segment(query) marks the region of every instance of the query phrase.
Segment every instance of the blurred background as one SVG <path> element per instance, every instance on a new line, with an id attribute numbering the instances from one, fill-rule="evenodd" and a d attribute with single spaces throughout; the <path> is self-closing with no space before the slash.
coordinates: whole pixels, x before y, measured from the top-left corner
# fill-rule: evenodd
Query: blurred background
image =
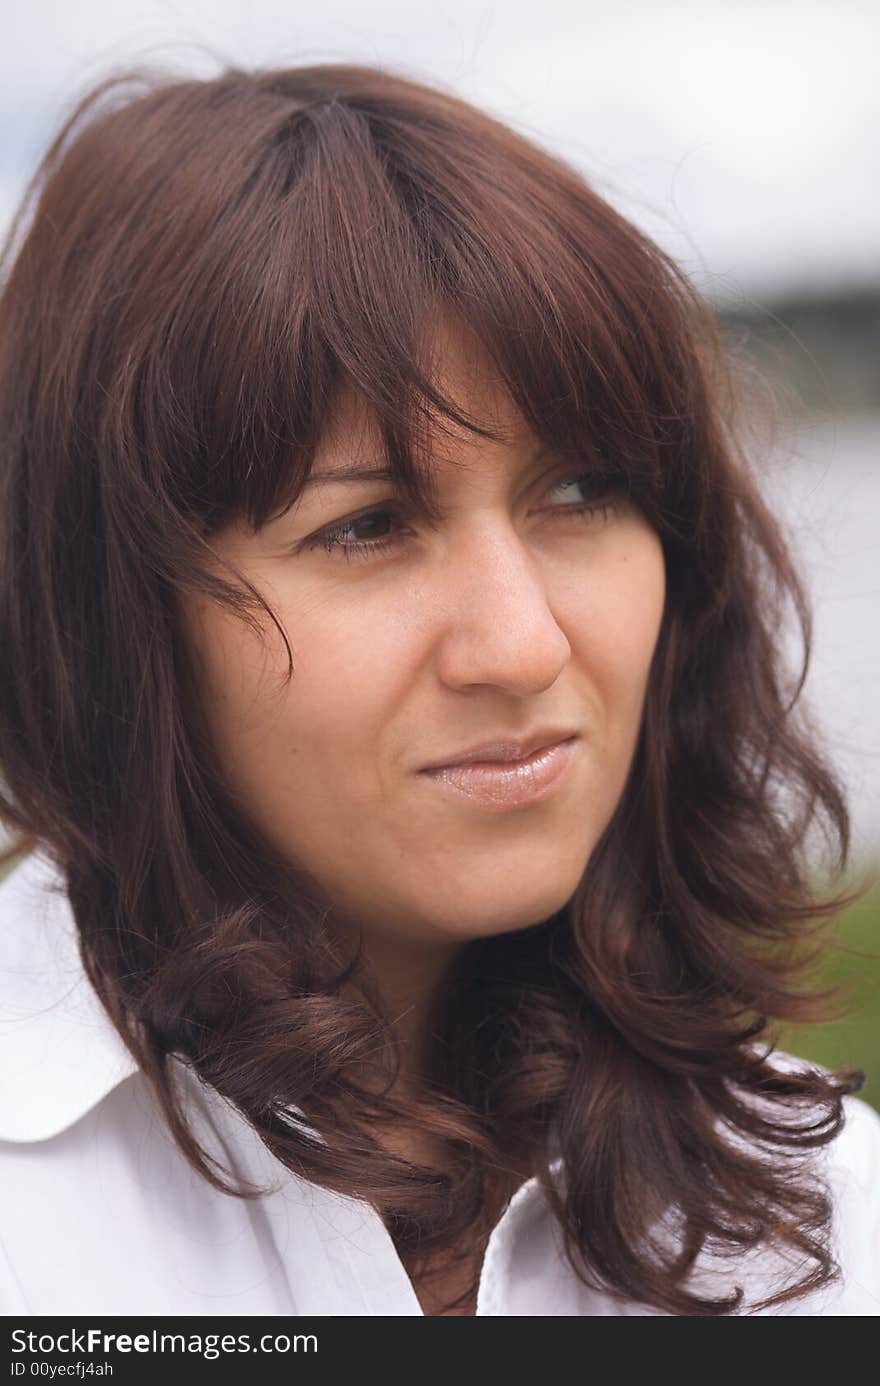
<path id="1" fill-rule="evenodd" d="M 675 257 L 714 305 L 732 351 L 773 383 L 780 412 L 774 440 L 756 448 L 753 460 L 801 558 L 815 607 L 814 648 L 805 692 L 851 795 L 854 835 L 852 874 L 880 874 L 880 206 L 876 178 L 880 96 L 876 74 L 880 13 L 876 0 L 605 0 L 510 0 L 496 4 L 441 0 L 426 11 L 403 0 L 326 0 L 316 9 L 279 0 L 78 0 L 36 0 L 6 9 L 0 65 L 0 235 L 5 231 L 28 178 L 53 133 L 84 88 L 114 68 L 137 60 L 177 73 L 211 76 L 228 63 L 247 66 L 349 61 L 383 65 L 437 84 L 481 105 L 574 164 L 614 203 Z M 840 920 L 833 973 L 852 983 L 852 1013 L 831 1025 L 786 1035 L 786 1048 L 824 1063 L 862 1066 L 869 1075 L 864 1095 L 880 1109 L 880 890 L 876 887 Z"/>

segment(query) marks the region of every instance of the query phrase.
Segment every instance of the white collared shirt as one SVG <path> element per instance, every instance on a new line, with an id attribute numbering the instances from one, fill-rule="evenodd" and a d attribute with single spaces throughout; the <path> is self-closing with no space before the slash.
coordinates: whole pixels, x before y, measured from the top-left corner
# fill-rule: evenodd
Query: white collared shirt
<path id="1" fill-rule="evenodd" d="M 7 1315 L 245 1315 L 422 1316 L 421 1306 L 388 1232 L 370 1203 L 325 1190 L 283 1168 L 234 1109 L 177 1063 L 197 1135 L 235 1173 L 273 1188 L 256 1201 L 221 1194 L 194 1172 L 174 1145 L 148 1083 L 113 1028 L 81 967 L 71 907 L 52 863 L 39 852 L 23 860 L 0 885 L 0 1313 Z M 835 1252 L 844 1272 L 841 1283 L 771 1310 L 750 1311 L 781 1267 L 764 1249 L 738 1261 L 700 1261 L 701 1287 L 746 1290 L 745 1311 L 788 1315 L 876 1315 L 880 1310 L 880 1119 L 865 1103 L 848 1097 L 846 1127 L 822 1153 L 835 1200 Z M 476 1314 L 494 1316 L 654 1315 L 661 1311 L 587 1289 L 562 1256 L 561 1232 L 535 1179 L 520 1186 L 492 1231 L 482 1265 Z"/>

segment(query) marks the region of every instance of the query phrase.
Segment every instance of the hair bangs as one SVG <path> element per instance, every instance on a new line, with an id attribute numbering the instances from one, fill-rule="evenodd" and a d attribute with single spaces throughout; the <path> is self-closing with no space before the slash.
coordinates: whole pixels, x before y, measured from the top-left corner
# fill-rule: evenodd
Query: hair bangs
<path id="1" fill-rule="evenodd" d="M 502 158 L 494 121 L 471 132 L 437 114 L 428 129 L 400 129 L 388 115 L 353 97 L 321 100 L 280 114 L 276 126 L 243 163 L 225 209 L 224 232 L 192 252 L 185 302 L 156 341 L 163 362 L 153 386 L 173 377 L 183 409 L 176 420 L 193 447 L 170 438 L 165 453 L 184 474 L 174 479 L 209 535 L 241 515 L 255 530 L 296 502 L 344 392 L 353 391 L 374 420 L 384 456 L 406 498 L 435 515 L 431 484 L 436 440 L 450 423 L 490 439 L 502 436 L 487 420 L 475 419 L 439 388 L 434 349 L 439 324 L 451 322 L 475 336 L 531 431 L 550 448 L 625 477 L 628 490 L 659 528 L 665 523 L 665 500 L 686 470 L 692 489 L 692 363 L 671 361 L 662 329 L 674 285 L 672 269 L 637 237 L 622 235 L 614 212 L 554 165 Z M 175 419 L 153 391 L 168 424 Z"/>

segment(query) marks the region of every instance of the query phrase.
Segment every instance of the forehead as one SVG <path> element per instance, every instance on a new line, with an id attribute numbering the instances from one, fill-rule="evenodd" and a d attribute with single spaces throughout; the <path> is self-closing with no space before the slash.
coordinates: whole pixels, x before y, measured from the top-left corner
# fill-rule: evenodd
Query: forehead
<path id="1" fill-rule="evenodd" d="M 441 320 L 433 330 L 420 364 L 433 388 L 463 416 L 496 436 L 488 439 L 444 415 L 432 400 L 424 400 L 424 462 L 452 466 L 485 463 L 488 454 L 500 457 L 510 449 L 518 451 L 535 443 L 535 438 L 517 407 L 501 375 L 476 335 L 464 325 Z M 339 385 L 328 410 L 328 418 L 310 468 L 310 479 L 318 480 L 344 470 L 382 465 L 385 449 L 376 415 L 353 385 L 346 381 Z"/>

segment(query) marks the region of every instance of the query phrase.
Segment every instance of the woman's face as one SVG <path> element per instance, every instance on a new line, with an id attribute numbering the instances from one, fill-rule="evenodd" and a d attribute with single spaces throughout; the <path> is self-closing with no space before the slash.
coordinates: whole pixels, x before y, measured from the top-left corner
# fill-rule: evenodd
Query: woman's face
<path id="1" fill-rule="evenodd" d="M 536 456 L 536 442 L 465 337 L 443 342 L 441 385 L 471 412 L 507 426 L 513 441 L 492 443 L 461 430 L 438 441 L 434 454 L 440 524 L 405 514 L 388 480 L 314 480 L 291 510 L 256 534 L 230 528 L 213 542 L 264 593 L 287 632 L 294 660 L 294 676 L 286 686 L 287 655 L 276 627 L 267 621 L 266 646 L 221 607 L 190 597 L 182 609 L 201 687 L 201 708 L 232 789 L 271 840 L 314 878 L 330 901 L 380 943 L 441 948 L 541 922 L 569 900 L 622 794 L 638 736 L 649 669 L 659 631 L 665 596 L 663 553 L 657 536 L 639 511 L 614 494 L 609 509 L 584 515 L 573 508 L 604 495 L 579 479 L 578 457 Z M 453 760 L 480 743 L 520 739 L 545 726 L 576 732 L 567 771 L 545 797 L 513 807 L 473 800 L 423 772 L 425 766 Z M 340 409 L 315 461 L 313 476 L 381 464 L 376 435 L 351 398 Z M 324 546 L 317 535 L 340 525 L 339 544 L 374 544 L 362 555 Z"/>

